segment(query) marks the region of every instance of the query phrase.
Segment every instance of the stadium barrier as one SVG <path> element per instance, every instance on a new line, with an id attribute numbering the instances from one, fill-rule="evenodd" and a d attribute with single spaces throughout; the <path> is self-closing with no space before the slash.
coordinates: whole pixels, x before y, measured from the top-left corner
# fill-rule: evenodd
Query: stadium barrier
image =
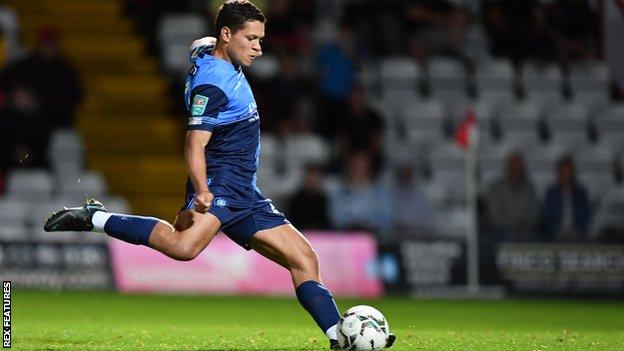
<path id="1" fill-rule="evenodd" d="M 497 247 L 496 264 L 502 280 L 511 292 L 518 293 L 596 295 L 624 297 L 624 245 L 559 244 L 504 244 Z"/>
<path id="2" fill-rule="evenodd" d="M 0 274 L 3 280 L 10 281 L 16 288 L 29 289 L 72 290 L 109 290 L 114 288 L 107 247 L 106 243 L 90 243 L 67 241 L 60 241 L 54 242 L 29 239 L 1 239 L 0 244 Z"/>
<path id="3" fill-rule="evenodd" d="M 286 270 L 253 251 L 248 252 L 220 233 L 197 258 L 188 262 L 175 261 L 155 251 L 114 240 L 109 242 L 113 270 L 117 289 L 124 292 L 193 293 L 293 295 L 292 279 Z M 375 239 L 371 235 L 363 233 L 337 233 L 307 232 L 306 237 L 311 243 L 318 255 L 324 283 L 336 296 L 377 297 L 383 294 L 383 285 L 375 270 L 377 251 Z"/>
<path id="4" fill-rule="evenodd" d="M 624 245 L 568 244 L 540 243 L 506 243 L 504 244 L 485 244 L 481 246 L 479 259 L 481 286 L 486 289 L 490 287 L 504 287 L 508 293 L 515 295 L 558 295 L 624 298 Z M 387 292 L 420 296 L 422 291 L 442 291 L 466 285 L 466 249 L 463 241 L 445 240 L 421 241 L 406 240 L 400 243 L 380 245 L 380 271 L 383 277 Z"/>
<path id="5" fill-rule="evenodd" d="M 178 262 L 152 250 L 114 240 L 106 242 L 79 242 L 70 240 L 0 239 L 0 270 L 3 280 L 11 281 L 16 289 L 83 290 L 106 290 L 115 288 L 123 292 L 251 294 L 292 295 L 291 281 L 287 272 L 254 252 L 247 252 L 220 234 L 198 258 L 190 262 Z M 373 236 L 363 233 L 309 232 L 307 236 L 317 251 L 325 283 L 337 296 L 377 297 L 385 293 L 400 294 L 413 294 L 430 289 L 462 286 L 466 284 L 465 244 L 457 240 L 406 240 L 398 243 L 377 245 Z M 506 243 L 481 248 L 480 271 L 482 285 L 502 285 L 512 294 L 624 297 L 624 245 Z"/>

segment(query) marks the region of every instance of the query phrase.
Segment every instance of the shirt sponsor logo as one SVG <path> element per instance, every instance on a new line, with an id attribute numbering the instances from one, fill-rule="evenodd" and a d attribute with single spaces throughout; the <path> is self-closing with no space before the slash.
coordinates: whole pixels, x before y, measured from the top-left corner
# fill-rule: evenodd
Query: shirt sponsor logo
<path id="1" fill-rule="evenodd" d="M 202 119 L 201 117 L 191 117 L 189 120 L 188 125 L 201 125 L 203 120 Z"/>
<path id="2" fill-rule="evenodd" d="M 193 99 L 193 103 L 191 109 L 191 114 L 194 116 L 201 116 L 205 111 L 209 98 L 205 96 L 197 94 L 198 95 L 195 95 Z"/>

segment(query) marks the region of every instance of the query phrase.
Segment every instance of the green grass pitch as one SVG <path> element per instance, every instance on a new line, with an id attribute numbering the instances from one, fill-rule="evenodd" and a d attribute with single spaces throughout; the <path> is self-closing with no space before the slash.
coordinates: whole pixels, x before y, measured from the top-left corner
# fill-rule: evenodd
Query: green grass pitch
<path id="1" fill-rule="evenodd" d="M 13 348 L 17 350 L 326 350 L 329 344 L 309 316 L 303 311 L 294 298 L 194 296 L 126 295 L 109 292 L 52 292 L 15 290 L 12 302 Z M 535 300 L 471 301 L 417 300 L 405 298 L 385 298 L 377 300 L 338 299 L 338 304 L 342 310 L 356 304 L 370 304 L 381 310 L 389 320 L 391 329 L 399 338 L 392 350 L 606 350 L 624 350 L 624 303 L 616 302 Z"/>

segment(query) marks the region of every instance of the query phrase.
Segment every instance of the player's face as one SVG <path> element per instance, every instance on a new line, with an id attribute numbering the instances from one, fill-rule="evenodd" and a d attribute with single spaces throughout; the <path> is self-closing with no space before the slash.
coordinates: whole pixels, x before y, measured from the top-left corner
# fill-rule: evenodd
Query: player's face
<path id="1" fill-rule="evenodd" d="M 264 31 L 265 27 L 264 23 L 257 21 L 249 21 L 245 23 L 244 27 L 231 36 L 227 48 L 228 55 L 233 63 L 246 67 L 251 65 L 256 58 L 262 55 L 261 45 L 261 41 L 265 34 Z"/>

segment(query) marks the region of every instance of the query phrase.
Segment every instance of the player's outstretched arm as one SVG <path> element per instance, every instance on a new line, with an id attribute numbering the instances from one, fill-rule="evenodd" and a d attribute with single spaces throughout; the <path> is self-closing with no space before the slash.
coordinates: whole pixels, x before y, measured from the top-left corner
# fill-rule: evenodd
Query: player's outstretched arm
<path id="1" fill-rule="evenodd" d="M 212 204 L 213 197 L 207 186 L 206 171 L 205 148 L 209 141 L 211 136 L 211 132 L 202 130 L 189 130 L 186 135 L 184 153 L 187 170 L 196 194 L 195 199 L 195 210 L 200 213 L 206 213 Z"/>

